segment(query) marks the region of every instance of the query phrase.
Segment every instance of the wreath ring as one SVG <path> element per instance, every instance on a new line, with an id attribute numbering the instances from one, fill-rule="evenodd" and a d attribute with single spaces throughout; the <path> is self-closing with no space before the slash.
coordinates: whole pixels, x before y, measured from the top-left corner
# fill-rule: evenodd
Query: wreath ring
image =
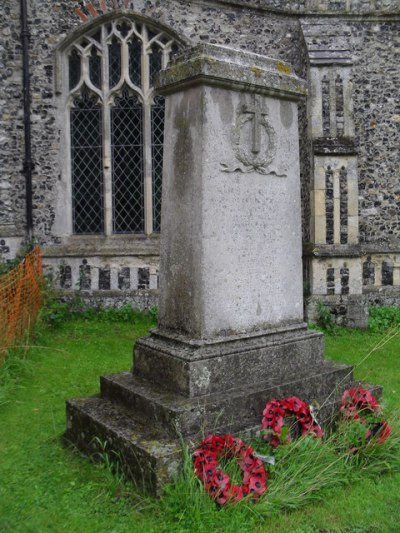
<path id="1" fill-rule="evenodd" d="M 261 459 L 257 458 L 254 453 L 254 449 L 245 445 L 239 438 L 228 434 L 223 436 L 209 435 L 200 443 L 200 447 L 194 452 L 194 466 L 196 476 L 203 481 L 205 489 L 220 506 L 229 501 L 237 502 L 246 497 L 256 499 L 267 490 L 267 482 L 268 474 Z M 243 473 L 243 485 L 232 484 L 230 476 L 224 472 L 218 463 L 219 459 L 235 457 L 238 464 Z"/>
<path id="2" fill-rule="evenodd" d="M 267 440 L 271 446 L 275 448 L 282 443 L 281 435 L 285 417 L 292 416 L 296 417 L 296 422 L 301 426 L 301 435 L 311 435 L 317 438 L 323 438 L 323 431 L 315 418 L 308 404 L 295 396 L 292 396 L 281 400 L 273 399 L 268 402 L 263 412 L 262 427 L 264 431 L 264 440 Z M 289 431 L 283 440 L 283 443 L 291 442 L 290 432 Z"/>
<path id="3" fill-rule="evenodd" d="M 340 410 L 345 419 L 350 420 L 356 420 L 361 424 L 365 425 L 367 430 L 364 437 L 365 445 L 368 445 L 372 439 L 376 437 L 376 444 L 382 444 L 391 434 L 391 427 L 388 422 L 382 419 L 380 412 L 380 406 L 375 397 L 371 394 L 369 390 L 359 387 L 349 389 L 344 391 L 341 401 Z M 355 446 L 350 449 L 354 454 L 361 448 L 357 446 Z"/>

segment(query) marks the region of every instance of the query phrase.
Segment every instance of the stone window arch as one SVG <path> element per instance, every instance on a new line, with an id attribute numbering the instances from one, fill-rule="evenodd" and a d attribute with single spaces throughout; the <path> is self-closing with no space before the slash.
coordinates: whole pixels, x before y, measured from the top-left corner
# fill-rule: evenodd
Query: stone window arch
<path id="1" fill-rule="evenodd" d="M 141 19 L 123 15 L 96 23 L 69 41 L 60 54 L 64 118 L 62 126 L 65 135 L 64 152 L 65 160 L 64 173 L 69 179 L 64 191 L 70 199 L 69 232 L 77 235 L 150 234 L 160 231 L 163 143 L 164 99 L 154 93 L 154 79 L 159 70 L 166 67 L 171 58 L 182 46 L 182 42 L 171 33 Z"/>

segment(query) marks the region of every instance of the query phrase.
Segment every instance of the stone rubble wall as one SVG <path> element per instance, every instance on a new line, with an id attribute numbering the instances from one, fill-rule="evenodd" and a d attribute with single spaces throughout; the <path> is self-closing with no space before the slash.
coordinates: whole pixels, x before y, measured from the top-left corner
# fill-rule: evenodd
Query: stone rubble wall
<path id="1" fill-rule="evenodd" d="M 226 4 L 234 6 L 240 6 L 267 11 L 274 11 L 295 14 L 311 14 L 320 13 L 330 15 L 335 15 L 339 13 L 347 14 L 348 13 L 354 14 L 389 13 L 398 12 L 399 6 L 397 0 L 221 0 L 215 2 L 221 4 Z"/>
<path id="2" fill-rule="evenodd" d="M 385 251 L 391 248 L 400 248 L 400 182 L 399 178 L 400 116 L 399 94 L 400 90 L 400 20 L 348 23 L 348 29 L 351 33 L 355 59 L 354 70 L 354 116 L 356 131 L 356 137 L 358 141 L 360 211 L 360 242 L 373 251 Z"/>
<path id="3" fill-rule="evenodd" d="M 14 237 L 23 230 L 25 211 L 25 183 L 22 171 L 23 165 L 24 142 L 23 129 L 22 58 L 20 40 L 20 22 L 19 11 L 16 7 L 16 3 L 11 0 L 3 0 L 0 5 L 0 237 Z M 3 245 L 14 247 L 11 243 Z"/>

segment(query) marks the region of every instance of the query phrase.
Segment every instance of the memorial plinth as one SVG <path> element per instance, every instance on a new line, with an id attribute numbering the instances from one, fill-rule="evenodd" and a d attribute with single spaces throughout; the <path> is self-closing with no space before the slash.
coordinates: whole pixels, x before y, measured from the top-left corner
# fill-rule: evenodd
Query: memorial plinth
<path id="1" fill-rule="evenodd" d="M 91 437 L 100 435 L 120 454 L 126 472 L 150 492 L 157 493 L 162 483 L 175 473 L 179 458 L 179 437 L 195 439 L 208 432 L 240 432 L 259 427 L 265 403 L 273 397 L 296 395 L 307 401 L 317 400 L 322 404 L 336 390 L 349 384 L 352 378 L 351 367 L 325 361 L 323 355 L 323 335 L 308 329 L 303 320 L 300 193 L 297 100 L 306 94 L 305 83 L 294 75 L 287 64 L 257 55 L 209 45 L 199 45 L 184 53 L 159 77 L 158 90 L 166 99 L 161 251 L 160 305 L 158 327 L 135 344 L 133 371 L 102 377 L 100 398 L 69 401 L 67 438 L 88 452 L 97 444 Z"/>

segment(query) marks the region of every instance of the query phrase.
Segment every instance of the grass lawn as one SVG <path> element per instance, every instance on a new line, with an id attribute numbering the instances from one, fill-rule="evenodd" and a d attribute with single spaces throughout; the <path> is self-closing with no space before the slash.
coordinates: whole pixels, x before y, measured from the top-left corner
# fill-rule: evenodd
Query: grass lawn
<path id="1" fill-rule="evenodd" d="M 0 532 L 170 532 L 223 532 L 272 531 L 307 532 L 319 531 L 366 532 L 399 531 L 400 487 L 400 473 L 372 477 L 365 476 L 347 485 L 324 491 L 322 501 L 316 501 L 297 510 L 274 513 L 265 519 L 257 515 L 257 504 L 219 509 L 205 496 L 197 494 L 195 504 L 186 505 L 191 496 L 178 491 L 187 491 L 184 484 L 173 486 L 159 503 L 137 495 L 130 484 L 124 484 L 103 465 L 95 464 L 76 453 L 61 447 L 60 438 L 65 426 L 65 399 L 97 393 L 99 374 L 130 369 L 133 340 L 146 333 L 152 323 L 150 318 L 138 315 L 133 322 L 107 322 L 93 317 L 89 320 L 75 319 L 63 323 L 56 329 L 42 329 L 33 341 L 26 360 L 0 375 L 3 381 L 0 397 Z M 380 348 L 376 348 L 384 338 L 384 334 L 339 330 L 338 335 L 326 337 L 326 354 L 328 358 L 354 364 L 356 377 L 370 382 L 385 385 L 383 406 L 394 413 L 397 409 L 400 392 L 400 334 L 391 338 Z M 19 379 L 9 379 L 10 372 Z M 15 364 L 11 358 L 7 366 Z M 394 432 L 399 432 L 399 424 Z"/>

